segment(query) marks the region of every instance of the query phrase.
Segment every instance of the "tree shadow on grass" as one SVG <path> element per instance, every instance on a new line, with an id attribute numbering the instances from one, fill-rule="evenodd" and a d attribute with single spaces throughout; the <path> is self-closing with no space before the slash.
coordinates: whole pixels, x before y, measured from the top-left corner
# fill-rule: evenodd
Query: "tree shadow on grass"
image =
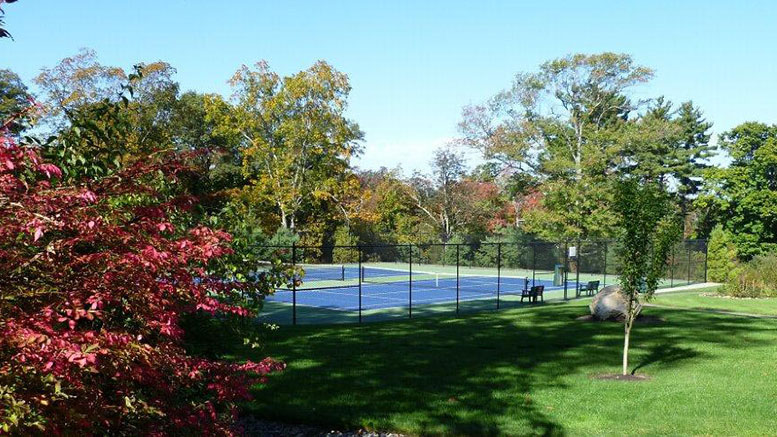
<path id="1" fill-rule="evenodd" d="M 560 305 L 524 310 L 484 313 L 457 318 L 443 317 L 416 319 L 399 323 L 375 323 L 358 326 L 314 326 L 282 328 L 270 341 L 269 353 L 290 363 L 284 374 L 273 377 L 267 385 L 255 390 L 256 399 L 245 408 L 258 416 L 277 420 L 327 426 L 389 430 L 425 435 L 566 435 L 564 427 L 551 413 L 553 405 L 540 405 L 532 398 L 537 391 L 549 388 L 565 389 L 565 379 L 618 368 L 622 345 L 622 325 L 574 321 L 587 310 L 584 306 Z M 650 310 L 667 316 L 665 324 L 637 326 L 634 331 L 632 355 L 638 362 L 634 371 L 660 366 L 688 365 L 704 354 L 682 346 L 683 342 L 708 342 L 731 347 L 742 347 L 736 337 L 765 329 L 754 320 L 710 315 L 700 324 L 698 315 L 672 310 Z M 234 357 L 257 359 L 251 351 L 238 350 Z"/>
<path id="2" fill-rule="evenodd" d="M 664 364 L 668 364 L 697 357 L 699 356 L 699 353 L 694 350 L 689 348 L 679 347 L 675 345 L 655 345 L 650 347 L 649 348 L 649 353 L 635 366 L 631 372 L 631 375 L 635 375 L 637 371 L 653 364 L 659 363 Z"/>

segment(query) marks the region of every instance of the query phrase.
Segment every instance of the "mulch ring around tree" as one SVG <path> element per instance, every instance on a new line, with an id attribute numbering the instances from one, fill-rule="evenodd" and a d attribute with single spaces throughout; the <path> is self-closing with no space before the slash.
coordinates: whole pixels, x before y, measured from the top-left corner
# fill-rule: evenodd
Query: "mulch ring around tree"
<path id="1" fill-rule="evenodd" d="M 635 324 L 642 324 L 649 325 L 665 323 L 667 321 L 661 317 L 650 315 L 641 314 L 635 321 Z M 580 316 L 575 318 L 575 320 L 580 321 L 601 323 L 602 322 L 610 322 L 623 323 L 622 321 L 614 320 L 606 320 L 604 321 L 594 318 L 591 314 Z"/>
<path id="2" fill-rule="evenodd" d="M 594 374 L 590 376 L 591 379 L 608 380 L 626 381 L 630 382 L 647 381 L 651 379 L 649 376 L 641 374 L 637 375 L 633 374 L 621 375 L 623 374 L 606 373 L 608 374 Z"/>

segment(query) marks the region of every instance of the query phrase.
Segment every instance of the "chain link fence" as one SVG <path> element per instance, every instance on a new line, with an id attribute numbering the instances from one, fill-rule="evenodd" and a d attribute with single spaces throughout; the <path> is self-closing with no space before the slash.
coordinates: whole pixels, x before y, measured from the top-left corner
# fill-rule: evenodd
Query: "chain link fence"
<path id="1" fill-rule="evenodd" d="M 264 321 L 281 324 L 350 323 L 408 318 L 444 313 L 453 314 L 507 308 L 573 299 L 592 295 L 601 288 L 618 283 L 620 266 L 618 241 L 586 241 L 564 243 L 536 242 L 522 243 L 419 244 L 339 246 L 268 246 L 259 248 L 270 260 L 279 259 L 293 266 L 297 274 L 292 282 L 266 298 L 261 316 Z M 677 244 L 673 250 L 660 288 L 676 287 L 706 281 L 707 245 L 705 240 L 687 240 Z"/>

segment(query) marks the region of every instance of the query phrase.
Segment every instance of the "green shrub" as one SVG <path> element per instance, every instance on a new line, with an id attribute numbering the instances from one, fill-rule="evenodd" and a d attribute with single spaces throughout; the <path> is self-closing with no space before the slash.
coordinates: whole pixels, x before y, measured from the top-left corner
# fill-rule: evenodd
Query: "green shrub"
<path id="1" fill-rule="evenodd" d="M 720 282 L 724 283 L 733 281 L 736 278 L 739 267 L 736 248 L 729 233 L 723 229 L 721 225 L 717 225 L 712 231 L 709 238 L 708 255 L 708 280 L 715 282 Z"/>
<path id="2" fill-rule="evenodd" d="M 336 246 L 333 250 L 332 257 L 333 263 L 354 263 L 358 262 L 358 250 L 350 247 L 341 247 L 344 246 L 355 246 L 359 244 L 358 237 L 352 233 L 350 228 L 346 226 L 338 226 L 334 233 L 334 245 Z"/>
<path id="3" fill-rule="evenodd" d="M 724 293 L 736 297 L 749 297 L 753 298 L 762 297 L 777 297 L 777 254 L 771 254 L 769 255 L 759 256 L 742 266 L 738 271 L 736 275 L 723 289 Z"/>

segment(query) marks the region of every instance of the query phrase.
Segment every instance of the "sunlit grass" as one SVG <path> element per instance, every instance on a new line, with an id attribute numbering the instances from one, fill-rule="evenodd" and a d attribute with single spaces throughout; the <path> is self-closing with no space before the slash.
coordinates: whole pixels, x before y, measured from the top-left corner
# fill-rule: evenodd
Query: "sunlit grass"
<path id="1" fill-rule="evenodd" d="M 234 359 L 259 358 L 268 354 L 286 361 L 290 367 L 282 374 L 272 377 L 266 386 L 255 389 L 256 399 L 245 406 L 248 411 L 262 417 L 286 421 L 355 428 L 364 427 L 427 435 L 770 435 L 777 426 L 777 322 L 768 320 L 659 308 L 645 308 L 646 313 L 663 318 L 665 323 L 637 325 L 633 333 L 631 369 L 652 379 L 639 382 L 601 381 L 590 375 L 619 371 L 623 329 L 619 324 L 577 321 L 576 317 L 586 313 L 585 301 L 452 317 L 434 317 L 361 325 L 283 327 L 268 339 L 268 350 L 235 352 Z M 677 301 L 679 295 L 657 296 L 658 301 Z"/>
<path id="2" fill-rule="evenodd" d="M 777 298 L 759 298 L 755 299 L 743 298 L 733 298 L 723 295 L 718 295 L 715 288 L 698 291 L 699 290 L 662 294 L 657 295 L 653 303 L 664 306 L 669 306 L 679 308 L 716 310 L 765 315 L 773 315 L 777 316 Z"/>

